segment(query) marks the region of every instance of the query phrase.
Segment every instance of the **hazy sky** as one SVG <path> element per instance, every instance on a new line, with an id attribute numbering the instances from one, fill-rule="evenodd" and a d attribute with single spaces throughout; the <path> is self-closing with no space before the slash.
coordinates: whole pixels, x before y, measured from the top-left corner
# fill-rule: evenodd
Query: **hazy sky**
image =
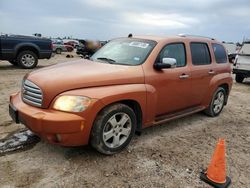
<path id="1" fill-rule="evenodd" d="M 80 38 L 98 39 L 104 40 L 120 36 L 127 36 L 129 32 L 138 35 L 150 34 L 155 35 L 170 35 L 184 33 L 209 36 L 214 37 L 220 40 L 231 41 L 242 41 L 243 37 L 250 37 L 250 0 L 166 0 L 67 0 L 0 0 L 0 32 L 18 34 L 25 34 L 30 35 L 34 33 L 41 33 L 45 36 L 59 37 L 70 36 Z"/>

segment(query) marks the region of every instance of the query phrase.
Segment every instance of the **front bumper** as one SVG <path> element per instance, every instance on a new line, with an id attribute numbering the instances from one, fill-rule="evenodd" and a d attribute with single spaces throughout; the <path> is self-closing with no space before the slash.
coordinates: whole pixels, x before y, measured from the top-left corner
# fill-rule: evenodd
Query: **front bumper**
<path id="1" fill-rule="evenodd" d="M 44 109 L 38 108 L 28 105 L 22 101 L 20 93 L 18 93 L 10 96 L 10 114 L 13 120 L 17 123 L 22 123 L 28 128 L 36 134 L 50 143 L 55 144 L 66 146 L 75 146 L 84 145 L 88 144 L 88 132 L 85 128 L 86 124 L 86 120 L 82 116 L 72 113 L 63 112 L 50 109 Z"/>

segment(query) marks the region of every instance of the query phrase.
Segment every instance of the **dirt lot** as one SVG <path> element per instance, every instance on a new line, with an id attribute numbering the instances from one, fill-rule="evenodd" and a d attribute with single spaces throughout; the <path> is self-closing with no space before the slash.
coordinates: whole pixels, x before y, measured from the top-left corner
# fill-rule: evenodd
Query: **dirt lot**
<path id="1" fill-rule="evenodd" d="M 96 152 L 89 147 L 71 148 L 66 148 L 50 145 L 42 141 L 38 143 L 32 148 L 9 154 L 0 157 L 0 187 L 191 187 L 207 187 L 209 186 L 199 180 L 199 173 L 201 169 L 207 167 L 216 144 L 219 138 L 225 138 L 227 146 L 227 173 L 232 179 L 232 187 L 250 187 L 250 80 L 244 84 L 240 84 L 234 83 L 228 104 L 220 116 L 216 118 L 210 118 L 200 113 L 174 121 L 168 123 L 164 125 L 151 128 L 144 130 L 141 136 L 136 136 L 128 148 L 119 154 L 112 156 L 104 156 Z M 7 62 L 0 62 L 0 139 L 5 137 L 14 132 L 22 130 L 25 126 L 13 124 L 8 114 L 8 103 L 9 95 L 14 92 L 19 90 L 22 78 L 30 70 L 23 70 L 12 66 Z M 66 59 L 65 54 L 56 56 L 50 60 L 40 60 L 38 69 L 49 65 L 79 58 Z"/>

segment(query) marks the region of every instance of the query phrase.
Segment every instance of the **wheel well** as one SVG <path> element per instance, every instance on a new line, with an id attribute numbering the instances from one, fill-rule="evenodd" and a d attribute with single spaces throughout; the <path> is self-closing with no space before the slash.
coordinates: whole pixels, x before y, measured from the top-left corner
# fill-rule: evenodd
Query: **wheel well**
<path id="1" fill-rule="evenodd" d="M 137 120 L 137 124 L 136 131 L 140 132 L 142 128 L 142 111 L 140 105 L 137 101 L 131 100 L 122 100 L 124 101 L 120 101 L 118 102 L 126 105 L 130 107 L 134 112 L 136 116 Z"/>
<path id="2" fill-rule="evenodd" d="M 222 84 L 218 86 L 224 88 L 226 92 L 226 96 L 225 105 L 227 104 L 229 92 L 229 88 L 228 84 L 224 83 L 226 84 Z"/>
<path id="3" fill-rule="evenodd" d="M 24 46 L 20 48 L 19 48 L 16 54 L 16 58 L 20 52 L 28 50 L 31 51 L 36 54 L 39 59 L 39 52 L 36 48 L 29 46 Z"/>
<path id="4" fill-rule="evenodd" d="M 229 88 L 228 84 L 223 84 L 218 86 L 221 87 L 225 89 L 227 96 L 229 93 Z"/>
<path id="5" fill-rule="evenodd" d="M 104 107 L 104 108 L 108 106 L 110 106 L 114 104 L 119 103 L 129 106 L 134 112 L 136 116 L 137 121 L 137 125 L 136 129 L 137 133 L 140 133 L 142 128 L 142 111 L 140 105 L 137 101 L 133 100 L 123 100 L 121 101 L 117 101 L 107 105 L 107 106 Z"/>

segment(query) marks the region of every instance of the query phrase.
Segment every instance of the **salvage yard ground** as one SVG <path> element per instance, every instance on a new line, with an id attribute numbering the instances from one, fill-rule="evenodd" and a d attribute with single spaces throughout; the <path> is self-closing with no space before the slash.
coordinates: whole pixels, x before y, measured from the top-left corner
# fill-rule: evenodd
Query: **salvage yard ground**
<path id="1" fill-rule="evenodd" d="M 225 138 L 226 142 L 227 158 L 227 174 L 232 180 L 232 187 L 249 187 L 250 183 L 250 80 L 242 84 L 234 83 L 228 104 L 224 109 L 220 116 L 216 118 L 210 118 L 200 113 L 173 121 L 160 126 L 149 128 L 143 131 L 142 136 L 135 136 L 129 147 L 122 152 L 113 156 L 104 156 L 89 147 L 67 148 L 51 145 L 43 141 L 37 143 L 34 147 L 21 151 L 0 156 L 0 187 L 7 187 L 11 186 L 20 187 L 191 187 L 207 187 L 209 186 L 199 180 L 199 173 L 202 168 L 206 168 L 219 138 Z M 11 120 L 8 114 L 8 102 L 10 94 L 19 90 L 23 76 L 30 71 L 14 67 L 7 62 L 0 61 L 0 140 L 11 134 L 24 129 L 25 126 L 14 124 Z M 68 59 L 62 54 L 56 56 L 49 60 L 40 60 L 37 69 L 53 64 L 69 61 L 77 60 L 79 57 Z"/>

